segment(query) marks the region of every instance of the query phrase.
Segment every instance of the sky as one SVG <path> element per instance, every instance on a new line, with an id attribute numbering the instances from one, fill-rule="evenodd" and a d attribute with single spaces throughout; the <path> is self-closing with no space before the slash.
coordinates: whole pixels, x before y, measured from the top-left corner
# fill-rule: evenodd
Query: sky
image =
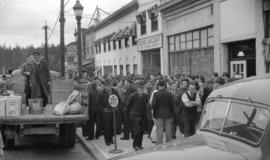
<path id="1" fill-rule="evenodd" d="M 4 45 L 13 47 L 18 46 L 16 45 L 25 47 L 30 45 L 34 45 L 35 47 L 40 46 L 44 43 L 45 35 L 44 31 L 42 28 L 45 24 L 45 20 L 49 26 L 48 35 L 49 39 L 48 43 L 58 45 L 60 41 L 60 26 L 58 20 L 54 31 L 53 28 L 57 18 L 60 11 L 60 0 L 0 0 L 0 45 Z M 110 13 L 120 8 L 132 0 L 80 0 L 80 1 L 84 8 L 84 11 L 82 21 L 82 27 L 87 28 L 96 7 L 98 4 L 98 7 L 107 12 Z M 65 0 L 66 5 L 65 8 L 65 45 L 75 40 L 74 34 L 76 26 L 76 21 L 72 7 L 73 7 L 77 0 Z M 106 13 L 102 13 L 102 17 L 106 17 Z"/>

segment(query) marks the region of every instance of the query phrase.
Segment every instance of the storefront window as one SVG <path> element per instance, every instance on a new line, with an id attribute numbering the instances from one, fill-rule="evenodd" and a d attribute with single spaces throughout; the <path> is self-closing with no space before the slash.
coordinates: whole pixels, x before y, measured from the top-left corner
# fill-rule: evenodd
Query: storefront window
<path id="1" fill-rule="evenodd" d="M 193 48 L 199 48 L 200 46 L 200 32 L 198 31 L 194 31 L 193 34 Z"/>
<path id="2" fill-rule="evenodd" d="M 175 37 L 175 49 L 176 51 L 180 51 L 180 36 L 179 35 Z"/>
<path id="3" fill-rule="evenodd" d="M 175 41 L 174 36 L 170 36 L 172 37 L 169 37 L 169 51 L 175 51 Z"/>
<path id="4" fill-rule="evenodd" d="M 187 33 L 187 49 L 192 49 L 192 31 L 191 33 Z"/>
<path id="5" fill-rule="evenodd" d="M 138 66 L 139 65 L 135 64 L 133 66 L 133 73 L 134 75 L 138 74 Z"/>
<path id="6" fill-rule="evenodd" d="M 120 75 L 123 76 L 123 65 L 120 65 Z"/>
<path id="7" fill-rule="evenodd" d="M 203 47 L 207 47 L 208 38 L 207 35 L 207 29 L 203 29 L 202 31 L 201 29 L 201 45 L 202 49 Z"/>
<path id="8" fill-rule="evenodd" d="M 117 74 L 117 65 L 114 65 L 114 76 L 118 75 Z"/>
<path id="9" fill-rule="evenodd" d="M 126 65 L 126 75 L 130 75 L 130 65 Z"/>
<path id="10" fill-rule="evenodd" d="M 180 36 L 181 40 L 181 50 L 186 50 L 186 35 L 185 34 L 181 34 Z"/>
<path id="11" fill-rule="evenodd" d="M 208 46 L 213 46 L 214 44 L 214 40 L 213 31 L 213 27 L 209 27 L 211 28 L 208 28 Z"/>

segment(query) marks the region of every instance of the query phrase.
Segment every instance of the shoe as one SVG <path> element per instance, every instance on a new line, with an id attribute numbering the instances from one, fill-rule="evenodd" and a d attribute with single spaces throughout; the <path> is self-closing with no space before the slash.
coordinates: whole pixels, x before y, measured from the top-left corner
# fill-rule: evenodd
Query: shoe
<path id="1" fill-rule="evenodd" d="M 114 144 L 114 143 L 113 139 L 110 143 L 113 144 Z"/>
<path id="2" fill-rule="evenodd" d="M 145 149 L 141 146 L 137 147 L 141 150 Z"/>
<path id="3" fill-rule="evenodd" d="M 108 147 L 109 145 L 110 147 L 111 143 L 107 142 L 105 142 Z"/>
<path id="4" fill-rule="evenodd" d="M 176 139 L 176 138 L 175 134 L 173 137 L 172 135 L 172 139 Z"/>
<path id="5" fill-rule="evenodd" d="M 152 143 L 156 143 L 156 141 L 152 141 Z"/>
<path id="6" fill-rule="evenodd" d="M 136 146 L 137 147 L 134 147 L 135 152 L 136 151 L 140 150 L 140 148 Z"/>
<path id="7" fill-rule="evenodd" d="M 85 139 L 87 140 L 92 140 L 94 139 L 89 137 L 87 138 Z"/>
<path id="8" fill-rule="evenodd" d="M 124 140 L 129 140 L 129 138 L 122 137 L 119 139 Z"/>

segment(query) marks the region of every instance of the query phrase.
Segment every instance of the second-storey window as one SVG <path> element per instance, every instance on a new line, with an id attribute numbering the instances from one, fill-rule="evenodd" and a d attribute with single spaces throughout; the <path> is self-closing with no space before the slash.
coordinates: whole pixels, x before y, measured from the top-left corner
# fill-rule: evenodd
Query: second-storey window
<path id="1" fill-rule="evenodd" d="M 137 41 L 136 38 L 137 40 L 136 36 L 132 36 L 132 44 L 133 46 L 137 44 Z"/>
<path id="2" fill-rule="evenodd" d="M 108 51 L 111 51 L 111 41 L 108 41 Z"/>
<path id="3" fill-rule="evenodd" d="M 129 37 L 125 37 L 125 47 L 129 47 Z"/>
<path id="4" fill-rule="evenodd" d="M 120 39 L 119 38 L 118 43 L 119 49 L 123 48 L 122 47 L 122 40 Z"/>
<path id="5" fill-rule="evenodd" d="M 106 51 L 106 42 L 104 42 L 103 44 L 104 54 Z"/>
<path id="6" fill-rule="evenodd" d="M 113 50 L 116 50 L 116 42 L 117 41 L 113 40 Z"/>

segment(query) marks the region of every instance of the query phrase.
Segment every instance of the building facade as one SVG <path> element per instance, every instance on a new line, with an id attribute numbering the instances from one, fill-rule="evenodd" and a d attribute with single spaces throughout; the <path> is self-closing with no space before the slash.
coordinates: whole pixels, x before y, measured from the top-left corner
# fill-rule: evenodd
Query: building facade
<path id="1" fill-rule="evenodd" d="M 152 74 L 155 75 L 160 73 L 163 74 L 167 74 L 166 67 L 167 64 L 165 60 L 164 62 L 163 55 L 163 51 L 162 49 L 163 45 L 162 40 L 163 42 L 162 27 L 162 20 L 161 15 L 158 11 L 157 9 L 160 4 L 160 1 L 150 0 L 140 0 L 139 3 L 139 7 L 138 12 L 136 16 L 137 20 L 137 49 L 139 53 L 140 57 L 141 65 L 141 71 L 144 75 L 148 74 Z"/>
<path id="2" fill-rule="evenodd" d="M 77 44 L 76 42 L 73 42 L 69 43 L 66 47 L 66 51 L 65 60 L 66 58 L 65 67 L 65 74 L 67 79 L 71 79 L 75 78 L 78 74 L 78 70 L 77 65 L 78 65 L 77 50 Z"/>
<path id="3" fill-rule="evenodd" d="M 84 71 L 88 73 L 88 75 L 92 76 L 94 75 L 95 67 L 95 44 L 94 46 L 95 38 L 95 30 L 94 26 L 91 26 L 91 27 L 85 30 L 85 57 L 83 61 L 83 67 Z"/>
<path id="4" fill-rule="evenodd" d="M 96 67 L 100 68 L 102 75 L 111 75 L 113 76 L 120 75 L 141 74 L 139 66 L 140 66 L 139 55 L 137 51 L 136 30 L 136 17 L 138 6 L 138 1 L 134 0 L 129 3 L 113 13 L 109 16 L 95 25 L 95 40 L 94 45 L 95 59 L 95 63 Z"/>
<path id="5" fill-rule="evenodd" d="M 209 79 L 211 75 L 214 71 L 214 58 L 215 60 L 214 51 L 214 30 L 216 26 L 214 25 L 213 2 L 210 0 L 176 0 L 174 1 L 170 1 L 163 4 L 159 8 L 162 13 L 163 19 L 163 31 L 164 37 L 163 42 L 164 46 L 163 49 L 164 55 L 163 59 L 168 62 L 168 73 L 172 75 L 180 73 L 180 74 L 193 75 L 204 75 Z"/>
<path id="6" fill-rule="evenodd" d="M 163 43 L 164 59 L 168 61 L 168 70 L 169 74 L 174 74 L 203 75 L 209 80 L 213 72 L 223 73 L 228 72 L 232 77 L 236 74 L 240 74 L 243 78 L 255 75 L 259 75 L 266 72 L 265 61 L 263 51 L 264 49 L 262 43 L 265 38 L 265 31 L 267 28 L 267 7 L 269 2 L 262 0 L 175 0 L 162 3 L 159 9 L 161 11 L 163 19 L 163 32 L 164 36 Z"/>

